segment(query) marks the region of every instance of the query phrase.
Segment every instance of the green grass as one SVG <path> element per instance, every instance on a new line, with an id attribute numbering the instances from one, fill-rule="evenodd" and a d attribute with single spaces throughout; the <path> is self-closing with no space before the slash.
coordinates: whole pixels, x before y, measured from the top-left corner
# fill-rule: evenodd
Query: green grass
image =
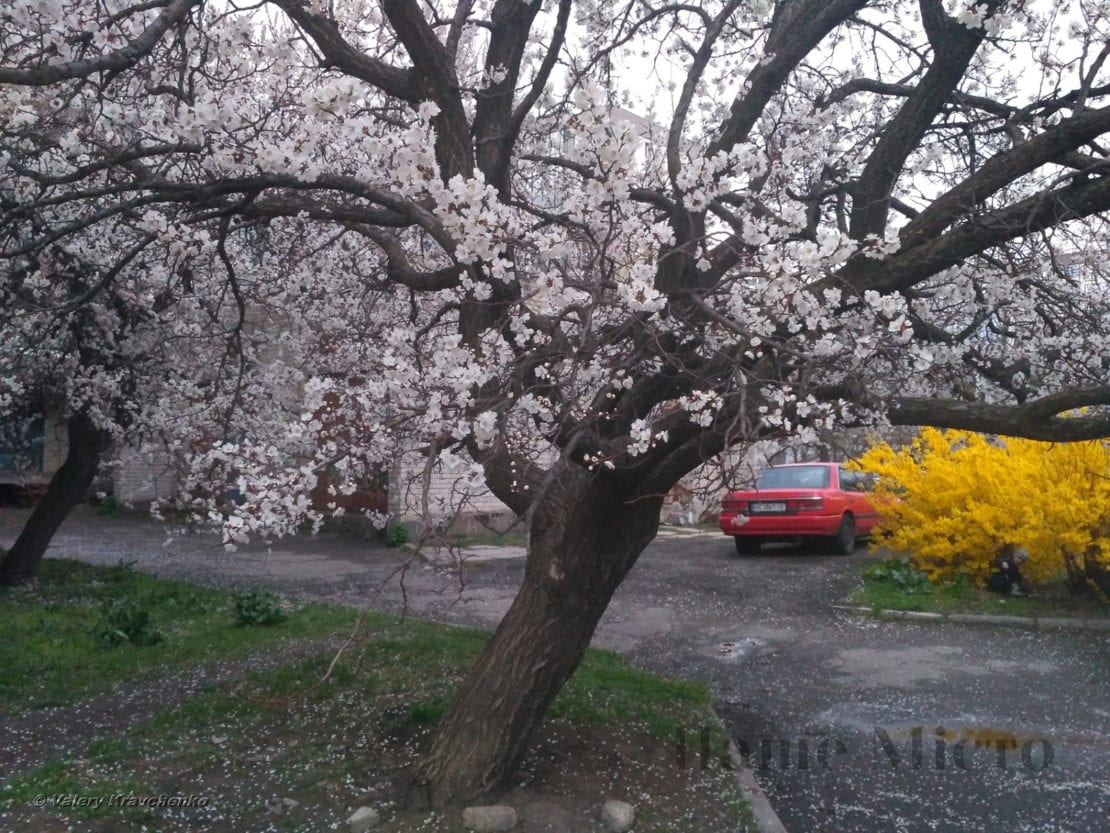
<path id="1" fill-rule="evenodd" d="M 528 533 L 524 528 L 515 527 L 504 533 L 489 532 L 468 534 L 460 534 L 451 536 L 451 540 L 454 545 L 461 547 L 484 546 L 499 546 L 528 547 Z"/>
<path id="2" fill-rule="evenodd" d="M 291 770 L 318 769 L 317 777 L 339 776 L 349 763 L 333 761 L 334 726 L 372 727 L 378 736 L 428 733 L 444 714 L 459 681 L 489 638 L 489 632 L 409 620 L 402 624 L 378 624 L 366 645 L 337 665 L 325 685 L 319 681 L 332 657 L 324 654 L 282 668 L 249 675 L 240 686 L 214 688 L 135 728 L 128 737 L 95 742 L 88 755 L 97 764 L 114 767 L 127 760 L 186 753 L 199 766 L 221 760 L 228 752 L 210 739 L 225 734 L 239 738 L 275 737 L 287 732 L 298 739 L 292 759 L 272 763 Z M 680 726 L 686 730 L 693 760 L 701 727 L 710 726 L 713 732 L 713 750 L 718 750 L 725 733 L 713 710 L 711 696 L 701 684 L 666 679 L 632 668 L 619 655 L 591 649 L 548 713 L 547 719 L 568 724 L 629 728 L 646 732 L 665 744 L 674 743 Z"/>
<path id="3" fill-rule="evenodd" d="M 22 776 L 15 777 L 0 789 L 0 806 L 7 802 L 24 804 L 44 795 L 48 797 L 49 807 L 53 805 L 53 796 L 86 796 L 98 799 L 118 795 L 145 795 L 157 792 L 151 785 L 130 778 L 110 779 L 89 778 L 78 775 L 78 767 L 72 762 L 63 760 L 50 762 Z M 107 806 L 106 802 L 100 804 L 75 801 L 71 806 L 57 806 L 56 810 L 76 817 L 95 818 L 113 815 L 129 815 L 138 814 L 132 808 Z"/>
<path id="4" fill-rule="evenodd" d="M 0 706 L 12 709 L 66 704 L 106 689 L 114 683 L 213 659 L 243 656 L 280 640 L 320 636 L 343 630 L 354 622 L 353 611 L 320 603 L 299 605 L 285 622 L 273 627 L 235 627 L 233 593 L 149 576 L 124 566 L 100 567 L 66 560 L 46 560 L 35 588 L 0 590 L 0 667 L 6 669 L 0 687 Z M 601 724 L 637 721 L 659 736 L 672 733 L 679 722 L 704 713 L 712 706 L 708 692 L 699 684 L 665 679 L 636 669 L 615 653 L 591 649 L 553 706 L 552 716 Z M 367 619 L 373 635 L 339 666 L 338 679 L 354 664 L 373 669 L 394 688 L 427 687 L 429 679 L 442 681 L 426 702 L 410 701 L 413 715 L 421 722 L 433 722 L 443 710 L 449 679 L 460 677 L 478 656 L 490 635 L 488 631 L 442 625 L 410 619 L 399 625 L 391 616 L 376 614 Z M 100 617 L 102 602 L 125 596 L 135 598 L 165 636 L 164 642 L 150 646 L 120 645 L 111 649 L 98 646 L 90 632 Z M 258 696 L 286 696 L 312 684 L 324 656 L 269 672 L 258 678 Z"/>
<path id="5" fill-rule="evenodd" d="M 337 774 L 327 746 L 334 740 L 326 727 L 350 723 L 376 726 L 380 733 L 427 731 L 442 717 L 457 683 L 490 638 L 486 631 L 440 625 L 409 619 L 402 623 L 378 616 L 365 643 L 338 663 L 325 685 L 319 682 L 332 657 L 326 653 L 279 668 L 250 674 L 234 686 L 215 686 L 131 730 L 126 737 L 102 738 L 89 745 L 86 756 L 93 765 L 114 772 L 128 760 L 185 755 L 194 766 L 212 765 L 229 753 L 212 739 L 225 735 L 235 738 L 277 737 L 287 731 L 299 738 L 293 757 L 283 764 L 293 769 L 316 766 Z M 700 684 L 665 679 L 633 668 L 615 653 L 591 649 L 552 707 L 547 718 L 568 723 L 628 727 L 646 731 L 663 742 L 672 743 L 680 726 L 687 729 L 692 757 L 696 754 L 697 734 L 702 726 L 714 727 L 714 750 L 719 746 L 720 723 L 712 711 L 710 694 Z M 32 788 L 79 777 L 77 766 L 50 762 L 0 790 L 0 804 L 46 790 Z M 90 784 L 83 783 L 65 793 L 86 791 Z"/>
<path id="6" fill-rule="evenodd" d="M 252 797 L 259 791 L 300 795 L 312 803 L 314 785 L 365 782 L 367 769 L 406 765 L 446 711 L 458 683 L 491 637 L 489 632 L 376 614 L 367 617 L 364 637 L 345 652 L 325 682 L 320 679 L 335 657 L 329 651 L 213 686 L 117 736 L 108 735 L 91 742 L 78 759 L 53 760 L 0 786 L 0 809 L 26 807 L 40 793 L 155 795 L 166 790 L 165 782 L 245 779 Z M 0 595 L 0 662 L 5 663 L 5 698 L 19 704 L 69 700 L 122 679 L 141 677 L 160 668 L 250 652 L 278 634 L 309 636 L 349 625 L 353 614 L 321 606 L 305 606 L 275 628 L 236 628 L 232 624 L 232 594 L 152 578 L 121 568 L 105 569 L 67 562 L 50 562 L 36 591 Z M 709 694 L 700 684 L 665 679 L 634 668 L 613 652 L 590 650 L 549 711 L 548 720 L 574 738 L 590 726 L 652 735 L 667 751 L 684 728 L 692 762 L 696 756 L 701 727 L 711 727 L 715 755 L 724 737 Z M 106 651 L 95 646 L 87 634 L 103 600 L 123 591 L 136 595 L 167 634 L 166 642 L 141 649 L 127 644 Z M 53 807 L 53 812 L 71 816 L 134 815 L 137 810 L 115 807 Z M 721 809 L 743 814 L 743 802 L 719 771 Z M 252 761 L 265 761 L 264 783 L 254 787 L 260 766 Z"/>
<path id="7" fill-rule="evenodd" d="M 233 612 L 234 593 L 148 576 L 123 566 L 103 567 L 50 558 L 42 563 L 37 584 L 28 588 L 0 588 L 0 712 L 67 704 L 104 691 L 114 683 L 157 673 L 164 668 L 181 667 L 217 659 L 243 656 L 282 641 L 311 638 L 333 633 L 353 623 L 355 615 L 347 609 L 321 604 L 298 604 L 286 621 L 274 627 L 236 627 Z M 150 615 L 153 625 L 163 636 L 161 643 L 145 646 L 126 643 L 109 648 L 103 647 L 91 633 L 101 619 L 104 603 L 121 598 L 132 598 Z"/>
<path id="8" fill-rule="evenodd" d="M 953 580 L 931 584 L 926 581 L 898 580 L 897 570 L 894 576 L 884 575 L 887 571 L 878 567 L 889 563 L 885 561 L 870 563 L 864 567 L 861 586 L 852 597 L 853 603 L 876 610 L 888 610 L 1026 616 L 1059 617 L 1110 617 L 1110 607 L 1088 596 L 1070 593 L 1063 582 L 1036 588 L 1036 595 L 1028 597 L 1008 597 L 979 588 L 962 575 Z"/>
<path id="9" fill-rule="evenodd" d="M 712 698 L 702 684 L 687 681 L 666 679 L 631 667 L 623 658 L 612 652 L 593 649 L 588 651 L 583 661 L 552 706 L 549 717 L 606 725 L 629 723 L 636 724 L 658 739 L 673 739 L 680 727 L 696 732 L 712 712 Z"/>

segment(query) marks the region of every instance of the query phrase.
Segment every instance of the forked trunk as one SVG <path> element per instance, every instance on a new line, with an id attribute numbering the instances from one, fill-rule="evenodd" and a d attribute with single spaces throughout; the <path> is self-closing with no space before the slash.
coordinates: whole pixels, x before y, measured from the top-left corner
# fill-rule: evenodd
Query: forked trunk
<path id="1" fill-rule="evenodd" d="M 109 434 L 95 427 L 85 414 L 79 414 L 70 419 L 68 426 L 68 452 L 64 462 L 51 479 L 46 492 L 29 517 L 17 540 L 0 562 L 0 585 L 21 585 L 34 577 L 40 562 L 54 534 L 69 514 L 86 495 L 94 480 L 102 454 L 109 448 Z"/>
<path id="2" fill-rule="evenodd" d="M 657 530 L 662 499 L 644 498 L 631 502 L 610 482 L 569 468 L 539 504 L 533 520 L 524 583 L 476 664 L 472 667 L 438 728 L 427 756 L 417 770 L 416 785 L 436 807 L 489 794 L 508 785 L 548 707 L 578 665 L 613 594 Z"/>

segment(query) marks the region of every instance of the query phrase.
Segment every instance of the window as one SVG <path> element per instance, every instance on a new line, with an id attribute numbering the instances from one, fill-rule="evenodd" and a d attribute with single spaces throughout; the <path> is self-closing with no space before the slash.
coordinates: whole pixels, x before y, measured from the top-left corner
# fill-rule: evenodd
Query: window
<path id="1" fill-rule="evenodd" d="M 765 469 L 760 475 L 757 482 L 757 489 L 796 488 L 828 488 L 830 479 L 828 466 L 791 466 Z"/>

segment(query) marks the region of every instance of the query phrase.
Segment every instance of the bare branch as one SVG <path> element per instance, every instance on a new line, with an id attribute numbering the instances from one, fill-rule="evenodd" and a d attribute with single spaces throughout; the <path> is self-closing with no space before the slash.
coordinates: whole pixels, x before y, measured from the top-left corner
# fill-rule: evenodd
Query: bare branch
<path id="1" fill-rule="evenodd" d="M 889 414 L 891 422 L 898 425 L 928 425 L 1053 442 L 1069 442 L 1107 438 L 1110 434 L 1110 386 L 1071 390 L 1037 399 L 1021 405 L 1002 405 L 985 403 L 913 398 L 899 399 L 892 407 Z M 1059 415 L 1085 407 L 1095 408 L 1094 413 L 1065 416 Z"/>
<path id="2" fill-rule="evenodd" d="M 1096 110 L 1086 110 L 1045 130 L 1036 137 L 994 156 L 961 183 L 936 199 L 932 204 L 902 230 L 901 237 L 904 246 L 911 247 L 932 239 L 952 222 L 970 212 L 984 200 L 1019 177 L 1045 164 L 1064 158 L 1068 153 L 1110 130 L 1110 106 Z"/>

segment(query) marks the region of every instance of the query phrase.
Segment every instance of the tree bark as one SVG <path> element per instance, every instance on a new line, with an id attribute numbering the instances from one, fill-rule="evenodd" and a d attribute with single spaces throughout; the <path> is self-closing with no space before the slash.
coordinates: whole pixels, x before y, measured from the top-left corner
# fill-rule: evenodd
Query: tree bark
<path id="1" fill-rule="evenodd" d="M 14 586 L 26 583 L 34 577 L 40 562 L 54 534 L 75 506 L 84 498 L 92 484 L 102 456 L 110 446 L 110 435 L 94 425 L 87 415 L 82 413 L 71 418 L 68 424 L 68 452 L 65 460 L 52 478 L 45 494 L 30 516 L 16 541 L 0 562 L 0 585 Z"/>
<path id="2" fill-rule="evenodd" d="M 548 707 L 578 665 L 613 594 L 657 530 L 662 498 L 650 497 L 629 501 L 627 488 L 567 464 L 548 493 L 539 500 L 532 523 L 526 573 L 521 589 L 476 664 L 469 672 L 435 734 L 429 752 L 416 771 L 415 786 L 434 807 L 486 796 L 508 785 Z"/>

